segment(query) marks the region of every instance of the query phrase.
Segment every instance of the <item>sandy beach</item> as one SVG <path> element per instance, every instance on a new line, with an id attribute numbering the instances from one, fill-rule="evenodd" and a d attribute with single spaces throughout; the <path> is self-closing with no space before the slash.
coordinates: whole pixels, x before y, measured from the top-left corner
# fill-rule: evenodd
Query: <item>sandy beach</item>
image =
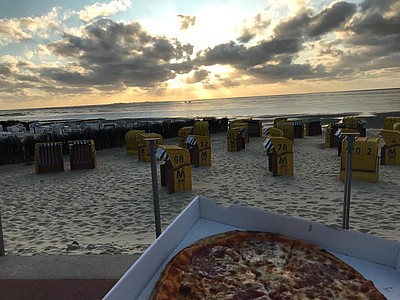
<path id="1" fill-rule="evenodd" d="M 97 151 L 97 165 L 96 169 L 73 171 L 69 169 L 68 155 L 64 157 L 65 172 L 40 175 L 35 174 L 33 165 L 0 165 L 1 190 L 0 205 L 6 255 L 39 255 L 56 254 L 67 255 L 90 254 L 129 254 L 142 253 L 155 238 L 155 234 L 150 163 L 140 162 L 136 156 L 127 155 L 124 147 Z M 192 190 L 169 194 L 165 188 L 160 186 L 159 165 L 163 162 L 157 161 L 162 228 L 166 227 L 186 206 L 197 195 L 209 197 L 222 207 L 235 203 L 312 220 L 340 228 L 342 223 L 344 183 L 339 180 L 340 162 L 336 148 L 324 148 L 325 130 L 322 135 L 296 139 L 294 143 L 294 176 L 274 177 L 268 170 L 268 156 L 262 144 L 266 137 L 252 137 L 244 150 L 237 152 L 227 152 L 226 133 L 212 134 L 212 166 L 192 168 Z M 359 231 L 400 241 L 400 213 L 398 203 L 400 191 L 400 166 L 381 166 L 378 183 L 352 181 L 350 228 Z M 379 129 L 367 128 L 367 136 L 378 137 Z M 165 139 L 164 144 L 178 145 L 178 138 Z"/>

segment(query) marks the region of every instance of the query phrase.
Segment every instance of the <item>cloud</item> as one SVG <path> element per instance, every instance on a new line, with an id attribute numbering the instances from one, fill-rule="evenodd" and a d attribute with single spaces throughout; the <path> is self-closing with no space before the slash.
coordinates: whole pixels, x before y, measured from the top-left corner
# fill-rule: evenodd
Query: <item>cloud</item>
<path id="1" fill-rule="evenodd" d="M 250 76 L 259 83 L 293 80 L 340 78 L 344 76 L 353 76 L 382 68 L 400 68 L 399 52 L 400 46 L 400 18 L 399 1 L 382 1 L 366 0 L 358 7 L 354 4 L 342 1 L 335 2 L 331 5 L 318 11 L 311 7 L 302 7 L 289 17 L 282 17 L 280 21 L 274 23 L 273 33 L 271 37 L 261 40 L 254 46 L 249 43 L 254 39 L 262 36 L 262 30 L 256 29 L 265 29 L 273 24 L 266 22 L 266 17 L 258 15 L 254 18 L 252 26 L 244 26 L 237 43 L 233 41 L 210 48 L 198 53 L 196 64 L 209 66 L 215 64 L 228 65 L 241 72 L 242 76 Z M 320 44 L 315 44 L 317 40 L 321 40 Z"/>
<path id="2" fill-rule="evenodd" d="M 207 80 L 209 75 L 210 75 L 210 72 L 204 69 L 200 69 L 202 70 L 197 70 L 195 71 L 189 76 L 185 78 L 185 83 L 190 84 L 201 82 Z"/>
<path id="3" fill-rule="evenodd" d="M 58 19 L 58 8 L 54 8 L 45 15 L 38 17 L 10 18 L 12 19 L 0 19 L 0 45 L 5 45 L 9 44 L 13 42 L 20 42 L 28 39 L 37 38 L 48 38 L 49 32 L 58 30 L 60 26 L 60 23 Z"/>
<path id="4" fill-rule="evenodd" d="M 265 18 L 262 14 L 258 13 L 254 18 L 250 26 L 244 26 L 241 31 L 241 35 L 238 37 L 238 41 L 243 43 L 247 43 L 257 36 L 258 35 L 263 35 L 271 24 L 271 20 L 267 18 Z"/>
<path id="5" fill-rule="evenodd" d="M 398 1 L 396 0 L 365 0 L 360 4 L 361 10 L 361 12 L 373 11 L 374 12 L 383 12 L 391 9 L 391 6 L 395 5 L 397 3 L 398 6 Z"/>
<path id="6" fill-rule="evenodd" d="M 115 1 L 104 4 L 96 3 L 80 12 L 87 22 L 79 29 L 64 28 L 64 32 L 56 42 L 42 40 L 33 53 L 26 50 L 26 56 L 20 57 L 7 55 L 0 58 L 0 94 L 1 98 L 14 97 L 26 97 L 30 93 L 42 96 L 80 93 L 93 94 L 99 93 L 104 94 L 122 91 L 164 91 L 171 79 L 183 79 L 187 84 L 200 83 L 207 89 L 250 84 L 283 83 L 298 80 L 344 80 L 393 75 L 398 76 L 400 69 L 400 0 L 366 0 L 357 5 L 343 1 L 335 1 L 330 5 L 318 10 L 301 1 L 296 3 L 296 10 L 272 20 L 269 11 L 259 13 L 243 22 L 236 40 L 227 40 L 216 45 L 193 53 L 194 45 L 181 43 L 177 38 L 151 34 L 136 21 L 121 23 L 98 17 L 124 10 L 130 5 L 130 1 Z M 43 17 L 0 20 L 0 43 L 6 44 L 11 42 L 46 36 L 49 26 L 59 30 L 58 13 L 56 8 Z M 194 16 L 179 15 L 183 31 L 197 25 Z M 39 63 L 35 62 L 39 58 L 44 59 Z M 58 60 L 49 60 L 55 56 Z M 26 60 L 32 56 L 32 61 Z"/>
<path id="7" fill-rule="evenodd" d="M 189 72 L 192 68 L 188 59 L 194 48 L 190 45 L 183 45 L 175 39 L 169 39 L 165 37 L 156 37 L 149 34 L 136 22 L 125 24 L 114 22 L 108 19 L 101 19 L 87 26 L 81 36 L 65 34 L 63 39 L 48 46 L 51 51 L 61 57 L 74 59 L 85 72 L 54 69 L 43 69 L 41 75 L 63 84 L 100 86 L 106 84 L 115 84 L 122 83 L 126 86 L 147 87 L 152 87 L 175 77 L 176 73 Z"/>
<path id="8" fill-rule="evenodd" d="M 366 35 L 370 34 L 375 35 L 380 35 L 384 36 L 393 34 L 398 36 L 400 33 L 400 1 L 390 0 L 375 1 L 371 0 L 367 0 L 362 3 L 362 10 L 356 14 L 351 23 L 349 23 L 346 29 L 351 31 L 357 35 Z"/>
<path id="9" fill-rule="evenodd" d="M 274 39 L 270 40 L 265 40 L 254 46 L 246 47 L 245 45 L 236 43 L 232 41 L 226 44 L 222 44 L 215 47 L 207 49 L 203 52 L 199 53 L 197 58 L 197 62 L 208 66 L 217 64 L 224 65 L 230 65 L 239 69 L 244 69 L 262 64 L 274 59 L 275 55 L 286 54 L 290 54 L 298 52 L 300 49 L 301 43 L 295 39 Z"/>
<path id="10" fill-rule="evenodd" d="M 188 44 L 182 44 L 176 39 L 150 35 L 137 21 L 127 24 L 114 22 L 108 19 L 101 19 L 89 24 L 80 31 L 70 31 L 64 34 L 61 39 L 48 45 L 40 44 L 37 52 L 47 57 L 56 55 L 58 60 L 35 64 L 16 56 L 2 56 L 0 62 L 0 80 L 3 84 L 0 94 L 3 98 L 8 94 L 14 98 L 22 97 L 26 98 L 28 94 L 40 96 L 62 95 L 83 93 L 92 94 L 100 91 L 103 94 L 121 91 L 125 91 L 130 87 L 136 87 L 145 90 L 165 85 L 165 82 L 179 74 L 190 73 L 193 69 L 193 64 L 189 58 L 193 51 L 193 46 Z"/>
<path id="11" fill-rule="evenodd" d="M 104 17 L 108 17 L 117 14 L 118 12 L 125 11 L 131 6 L 131 0 L 113 0 L 108 3 L 103 3 L 97 2 L 90 5 L 86 6 L 79 12 L 79 16 L 82 21 L 89 22 L 95 18 Z"/>
<path id="12" fill-rule="evenodd" d="M 336 29 L 339 29 L 342 24 L 356 12 L 356 5 L 345 2 L 338 2 L 316 14 L 312 8 L 307 8 L 302 10 L 297 14 L 288 20 L 284 20 L 276 26 L 275 33 L 277 36 L 288 37 L 296 37 L 302 36 L 305 38 L 311 37 L 315 38 L 327 33 L 332 32 Z"/>
<path id="13" fill-rule="evenodd" d="M 310 27 L 307 33 L 310 37 L 320 36 L 333 30 L 339 28 L 342 23 L 356 12 L 356 5 L 345 2 L 336 2 L 329 8 L 325 9 L 318 14 L 313 18 L 312 18 L 310 23 Z"/>
<path id="14" fill-rule="evenodd" d="M 381 68 L 396 68 L 400 67 L 399 53 L 400 45 L 400 1 L 388 0 L 377 1 L 371 0 L 366 0 L 360 4 L 361 8 L 345 26 L 345 31 L 341 38 L 349 50 L 343 58 L 339 65 L 343 65 L 347 63 L 354 65 L 356 70 L 369 70 Z"/>
<path id="15" fill-rule="evenodd" d="M 289 19 L 285 19 L 278 23 L 274 29 L 274 33 L 277 38 L 281 37 L 292 38 L 299 38 L 304 36 L 311 21 L 312 17 L 310 16 L 312 12 L 311 10 L 305 10 L 307 11 L 302 11 L 298 14 L 294 16 Z"/>
<path id="16" fill-rule="evenodd" d="M 282 81 L 293 80 L 298 80 L 322 78 L 329 76 L 329 74 L 325 71 L 325 67 L 321 65 L 314 67 L 308 64 L 294 64 L 277 64 L 267 65 L 260 67 L 256 67 L 249 69 L 249 73 L 252 74 L 258 78 L 262 78 L 267 79 L 269 83 Z"/>
<path id="17" fill-rule="evenodd" d="M 186 30 L 190 27 L 195 26 L 196 21 L 196 17 L 195 16 L 191 16 L 179 15 L 178 16 L 180 20 L 181 25 L 180 29 L 182 30 Z"/>
<path id="18" fill-rule="evenodd" d="M 5 76 L 9 76 L 13 73 L 12 72 L 10 65 L 3 63 L 1 64 L 0 65 L 0 77 L 1 75 Z"/>
<path id="19" fill-rule="evenodd" d="M 233 87 L 240 86 L 240 83 L 230 78 L 218 78 L 217 76 L 217 81 L 219 86 L 229 87 Z"/>

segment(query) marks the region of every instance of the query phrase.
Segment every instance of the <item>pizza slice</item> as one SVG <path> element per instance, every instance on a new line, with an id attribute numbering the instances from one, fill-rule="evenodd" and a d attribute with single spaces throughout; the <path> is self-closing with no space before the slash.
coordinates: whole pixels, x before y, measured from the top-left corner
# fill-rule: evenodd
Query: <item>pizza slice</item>
<path id="1" fill-rule="evenodd" d="M 376 288 L 372 282 L 366 279 L 357 271 L 333 255 L 324 250 L 320 249 L 314 245 L 300 240 L 294 240 L 287 263 L 285 267 L 288 275 L 285 280 L 291 283 L 291 293 L 297 296 L 292 299 L 386 299 Z"/>

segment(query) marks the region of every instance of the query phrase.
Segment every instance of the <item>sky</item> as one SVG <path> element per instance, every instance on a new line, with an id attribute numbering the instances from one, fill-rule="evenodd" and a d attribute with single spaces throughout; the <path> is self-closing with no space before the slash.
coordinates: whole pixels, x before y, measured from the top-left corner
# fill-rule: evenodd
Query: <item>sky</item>
<path id="1" fill-rule="evenodd" d="M 186 100 L 352 90 L 400 87 L 400 0 L 358 0 L 340 1 L 318 0 L 200 0 L 106 0 L 102 1 L 76 0 L 0 0 L 0 110 L 134 102 L 141 101 Z"/>

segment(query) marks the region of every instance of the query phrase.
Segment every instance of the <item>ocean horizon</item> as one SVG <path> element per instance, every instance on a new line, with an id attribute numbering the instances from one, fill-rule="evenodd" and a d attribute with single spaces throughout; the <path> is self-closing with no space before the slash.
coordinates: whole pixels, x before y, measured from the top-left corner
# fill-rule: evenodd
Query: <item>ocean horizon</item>
<path id="1" fill-rule="evenodd" d="M 285 116 L 292 117 L 310 115 L 340 115 L 373 116 L 378 113 L 395 112 L 400 111 L 400 88 L 379 89 L 346 91 L 279 95 L 209 99 L 178 101 L 154 101 L 77 106 L 4 110 L 0 110 L 0 121 L 16 120 L 21 121 L 57 121 L 103 119 L 108 120 L 131 119 L 195 118 L 213 117 L 220 118 L 225 117 L 230 119 L 242 117 L 260 119 L 268 119 L 278 116 Z"/>

